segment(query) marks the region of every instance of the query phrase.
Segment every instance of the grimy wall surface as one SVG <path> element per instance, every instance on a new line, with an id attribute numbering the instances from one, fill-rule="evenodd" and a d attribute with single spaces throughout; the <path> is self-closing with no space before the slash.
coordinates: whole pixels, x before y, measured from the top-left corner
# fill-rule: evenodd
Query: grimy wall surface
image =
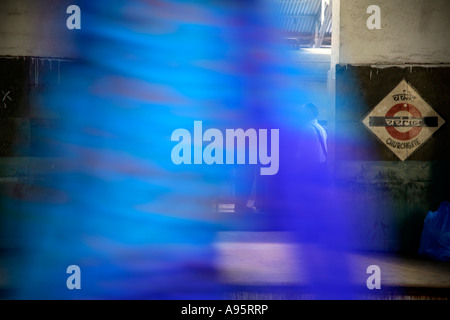
<path id="1" fill-rule="evenodd" d="M 2 0 L 0 4 L 0 56 L 20 56 L 51 57 L 68 58 L 77 56 L 72 40 L 75 31 L 67 29 L 66 22 L 69 15 L 65 12 L 69 5 L 76 4 L 77 1 L 63 0 Z"/>
<path id="2" fill-rule="evenodd" d="M 446 39 L 449 28 L 450 2 L 445 0 L 420 1 L 412 0 L 393 0 L 365 1 L 340 0 L 339 16 L 334 17 L 333 23 L 340 23 L 337 32 L 339 36 L 333 45 L 333 56 L 335 63 L 335 130 L 336 142 L 335 165 L 336 183 L 338 194 L 350 210 L 352 228 L 358 240 L 353 244 L 356 248 L 370 250 L 417 252 L 426 212 L 436 210 L 441 202 L 450 199 L 450 97 L 448 90 L 450 83 L 450 44 Z M 447 122 L 405 161 L 401 160 L 361 122 L 371 110 L 402 81 L 406 80 L 435 111 Z M 365 24 L 370 15 L 366 13 L 367 7 L 376 4 L 381 8 L 381 29 L 369 30 Z"/>
<path id="3" fill-rule="evenodd" d="M 38 1 L 26 0 L 3 0 L 0 5 L 0 94 L 1 98 L 0 117 L 0 179 L 5 193 L 13 190 L 21 190 L 20 194 L 24 196 L 26 187 L 23 185 L 34 172 L 38 173 L 42 170 L 55 169 L 55 163 L 49 159 L 55 155 L 50 153 L 51 147 L 48 141 L 43 141 L 40 137 L 43 130 L 49 130 L 57 124 L 59 116 L 54 110 L 50 111 L 44 100 L 49 91 L 58 87 L 61 82 L 67 80 L 62 76 L 65 64 L 70 63 L 66 58 L 76 57 L 76 53 L 72 45 L 74 31 L 66 28 L 66 21 L 69 16 L 66 12 L 67 7 L 74 1 L 42 0 Z"/>
<path id="4" fill-rule="evenodd" d="M 50 111 L 44 100 L 50 90 L 56 89 L 64 80 L 63 71 L 70 58 L 77 57 L 73 45 L 74 31 L 67 28 L 66 21 L 69 16 L 66 11 L 67 7 L 77 1 L 61 0 L 3 0 L 0 4 L 0 97 L 1 101 L 0 114 L 0 181 L 3 191 L 20 190 L 17 194 L 24 196 L 26 187 L 23 185 L 34 172 L 39 173 L 56 167 L 52 158 L 50 142 L 40 138 L 43 130 L 51 130 L 58 122 L 59 115 L 54 110 Z"/>
<path id="5" fill-rule="evenodd" d="M 34 241 L 33 235 L 24 231 L 25 222 L 30 220 L 23 212 L 22 204 L 32 201 L 45 203 L 62 201 L 61 193 L 45 186 L 47 180 L 52 179 L 52 174 L 57 173 L 61 166 L 59 155 L 55 153 L 52 142 L 43 138 L 60 123 L 60 114 L 49 108 L 46 97 L 51 90 L 58 90 L 59 85 L 67 80 L 63 74 L 70 58 L 76 57 L 76 53 L 71 46 L 73 31 L 66 28 L 67 7 L 74 2 L 62 0 L 3 0 L 0 4 L 0 164 L 0 275 L 0 298 L 9 296 L 12 284 L 20 275 L 14 275 L 15 266 L 11 261 L 19 262 L 24 257 L 23 248 Z"/>
<path id="6" fill-rule="evenodd" d="M 450 3 L 446 0 L 375 0 L 340 0 L 339 34 L 339 63 L 346 64 L 374 64 L 379 63 L 383 64 L 428 63 L 450 63 L 450 47 L 447 40 L 450 27 Z M 366 22 L 370 15 L 366 13 L 370 5 L 378 5 L 381 10 L 381 29 L 369 30 L 366 26 Z"/>

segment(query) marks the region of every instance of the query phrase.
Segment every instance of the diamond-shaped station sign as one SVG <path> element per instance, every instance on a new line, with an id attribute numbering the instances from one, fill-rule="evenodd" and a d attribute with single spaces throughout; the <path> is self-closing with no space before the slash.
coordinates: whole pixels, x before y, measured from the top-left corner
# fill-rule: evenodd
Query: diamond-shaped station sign
<path id="1" fill-rule="evenodd" d="M 411 87 L 409 83 L 402 79 L 395 89 L 390 92 L 363 120 L 363 122 L 369 130 L 373 132 L 380 140 L 384 144 L 402 161 L 406 160 L 409 156 L 423 145 L 445 122 L 422 98 L 415 89 Z"/>

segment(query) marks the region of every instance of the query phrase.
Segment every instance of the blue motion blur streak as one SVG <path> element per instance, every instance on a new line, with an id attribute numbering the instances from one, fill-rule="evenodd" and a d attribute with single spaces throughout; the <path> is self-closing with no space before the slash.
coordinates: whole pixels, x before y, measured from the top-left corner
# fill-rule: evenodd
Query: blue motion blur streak
<path id="1" fill-rule="evenodd" d="M 65 194 L 61 202 L 29 203 L 26 208 L 30 219 L 22 226 L 35 240 L 27 246 L 28 252 L 19 286 L 17 298 L 64 299 L 217 299 L 223 297 L 223 288 L 217 277 L 212 244 L 216 232 L 224 227 L 212 208 L 219 186 L 230 181 L 230 167 L 201 165 L 177 166 L 171 162 L 171 133 L 178 128 L 192 129 L 194 120 L 202 120 L 205 127 L 222 129 L 242 127 L 280 129 L 285 146 L 280 157 L 289 157 L 289 151 L 296 147 L 288 141 L 294 138 L 299 116 L 296 109 L 302 102 L 302 88 L 295 86 L 295 76 L 303 70 L 294 70 L 274 40 L 278 36 L 265 1 L 180 1 L 96 0 L 78 2 L 82 12 L 82 29 L 78 31 L 79 58 L 71 64 L 58 91 L 49 97 L 48 103 L 62 114 L 63 127 L 52 135 L 64 156 L 62 170 L 45 184 Z M 280 176 L 270 181 L 272 194 L 267 198 L 275 217 L 287 230 L 302 233 L 306 226 L 318 229 L 317 246 L 322 247 L 334 242 L 335 231 L 323 229 L 320 223 L 333 216 L 328 211 L 319 218 L 308 216 L 312 202 L 300 207 L 290 189 L 300 194 L 311 189 L 303 183 L 301 190 L 290 174 L 299 164 L 281 161 Z M 339 266 L 324 253 L 316 261 L 300 260 L 299 265 L 307 264 L 311 269 L 318 264 L 331 266 L 313 285 L 319 293 L 329 292 L 329 283 L 322 288 L 321 281 L 336 277 L 334 266 Z M 68 290 L 65 286 L 67 275 L 65 271 L 68 265 L 78 265 L 81 269 L 81 290 Z M 329 194 L 329 185 L 317 185 L 318 193 Z"/>
<path id="2" fill-rule="evenodd" d="M 178 167 L 171 163 L 171 132 L 178 128 L 191 128 L 194 120 L 222 121 L 223 110 L 236 105 L 235 96 L 236 81 L 233 76 L 223 75 L 202 66 L 218 59 L 226 60 L 224 46 L 218 42 L 219 31 L 227 24 L 224 12 L 198 2 L 168 1 L 81 1 L 82 22 L 78 40 L 80 58 L 73 63 L 66 75 L 66 81 L 48 101 L 63 114 L 64 126 L 52 138 L 59 141 L 64 155 L 66 169 L 48 183 L 67 194 L 67 202 L 60 205 L 47 204 L 30 206 L 30 210 L 39 211 L 41 224 L 29 226 L 34 230 L 36 241 L 32 246 L 19 298 L 155 299 L 215 299 L 223 297 L 221 287 L 216 278 L 212 241 L 219 224 L 212 212 L 214 189 L 224 178 L 220 167 Z M 81 291 L 69 290 L 65 287 L 67 266 L 73 264 L 81 268 Z"/>

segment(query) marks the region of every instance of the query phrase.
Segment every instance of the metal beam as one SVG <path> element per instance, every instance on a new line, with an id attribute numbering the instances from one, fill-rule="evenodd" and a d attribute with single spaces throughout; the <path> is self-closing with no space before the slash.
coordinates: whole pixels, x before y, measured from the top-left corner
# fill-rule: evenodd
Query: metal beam
<path id="1" fill-rule="evenodd" d="M 324 17 L 323 22 L 320 27 L 318 31 L 314 46 L 316 48 L 320 48 L 322 45 L 324 36 L 331 23 L 332 9 L 331 11 L 332 6 L 331 3 L 328 3 L 325 8 L 324 11 Z M 325 6 L 325 1 L 322 1 L 322 6 Z"/>

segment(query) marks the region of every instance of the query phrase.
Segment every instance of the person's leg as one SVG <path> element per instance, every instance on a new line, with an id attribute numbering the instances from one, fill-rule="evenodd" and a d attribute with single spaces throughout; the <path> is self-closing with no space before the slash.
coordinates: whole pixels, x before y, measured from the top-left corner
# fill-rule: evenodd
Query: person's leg
<path id="1" fill-rule="evenodd" d="M 254 173 L 254 203 L 253 205 L 255 212 L 267 212 L 268 208 L 268 186 L 271 176 L 263 176 L 259 174 L 259 167 Z"/>
<path id="2" fill-rule="evenodd" d="M 248 201 L 250 198 L 252 189 L 252 185 L 254 180 L 254 167 L 249 165 L 237 165 L 236 167 L 235 188 L 236 192 L 235 197 L 235 212 L 248 212 L 252 210 L 247 206 Z"/>

